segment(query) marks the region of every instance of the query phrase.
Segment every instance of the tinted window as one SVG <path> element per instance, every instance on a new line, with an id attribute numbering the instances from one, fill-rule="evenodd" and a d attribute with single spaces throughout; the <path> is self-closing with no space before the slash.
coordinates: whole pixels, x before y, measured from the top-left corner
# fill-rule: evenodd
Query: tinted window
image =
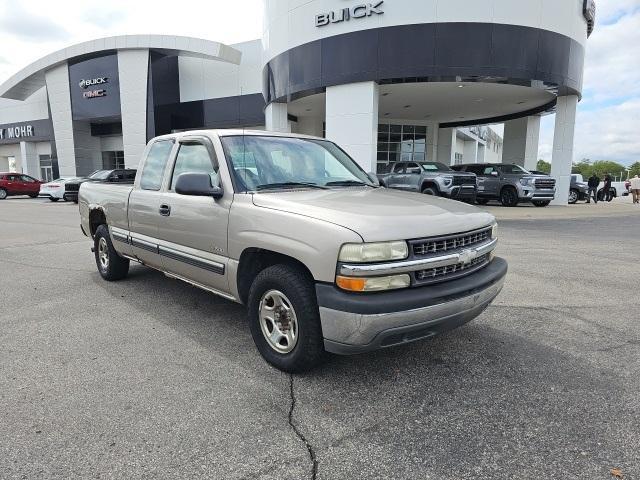
<path id="1" fill-rule="evenodd" d="M 147 190 L 160 190 L 164 171 L 171 151 L 173 146 L 173 141 L 157 141 L 151 146 L 142 171 L 140 182 L 140 188 Z"/>
<path id="2" fill-rule="evenodd" d="M 35 183 L 35 180 L 32 178 L 28 176 L 24 175 L 23 174 L 20 178 L 21 181 L 27 183 Z"/>
<path id="3" fill-rule="evenodd" d="M 501 168 L 504 174 L 528 174 L 529 172 L 521 167 L 517 165 L 503 164 L 505 165 L 501 165 Z"/>
<path id="4" fill-rule="evenodd" d="M 399 163 L 395 165 L 393 169 L 393 173 L 403 173 L 405 164 L 403 163 Z"/>
<path id="5" fill-rule="evenodd" d="M 212 185 L 218 185 L 217 172 L 217 168 L 214 168 L 209 152 L 205 145 L 197 143 L 190 144 L 181 144 L 176 159 L 171 182 L 171 190 L 174 190 L 179 175 L 183 173 L 205 173 L 210 175 L 211 179 Z"/>
<path id="6" fill-rule="evenodd" d="M 422 163 L 423 170 L 430 171 L 448 172 L 452 171 L 452 169 L 445 165 L 441 163 L 437 162 L 425 162 L 427 163 Z"/>
<path id="7" fill-rule="evenodd" d="M 497 170 L 495 167 L 491 166 L 486 166 L 488 167 L 484 167 L 481 173 L 483 175 L 491 175 L 493 171 L 494 172 L 497 172 Z"/>

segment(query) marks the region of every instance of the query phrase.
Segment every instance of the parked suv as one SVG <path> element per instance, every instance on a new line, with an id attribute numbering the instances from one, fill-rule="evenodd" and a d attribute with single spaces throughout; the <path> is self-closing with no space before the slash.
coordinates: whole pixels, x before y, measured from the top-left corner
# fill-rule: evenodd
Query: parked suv
<path id="1" fill-rule="evenodd" d="M 78 193 L 81 184 L 85 182 L 119 183 L 128 184 L 133 184 L 136 174 L 136 169 L 116 169 L 114 170 L 100 170 L 93 172 L 88 178 L 80 178 L 75 181 L 67 182 L 65 185 L 65 191 L 63 197 L 65 201 L 73 201 L 78 204 Z"/>
<path id="2" fill-rule="evenodd" d="M 537 207 L 547 207 L 555 197 L 555 189 L 556 181 L 552 177 L 532 174 L 520 166 L 513 164 L 464 164 L 453 166 L 453 170 L 475 173 L 478 181 L 477 203 L 483 205 L 492 200 L 498 200 L 505 206 L 514 207 L 523 202 L 531 202 Z"/>
<path id="3" fill-rule="evenodd" d="M 385 187 L 416 192 L 466 201 L 473 203 L 476 198 L 477 187 L 475 174 L 466 172 L 457 172 L 442 163 L 434 162 L 399 162 L 390 164 L 390 173 L 378 175 L 380 183 Z"/>
<path id="4" fill-rule="evenodd" d="M 14 196 L 27 195 L 33 198 L 37 198 L 39 194 L 40 186 L 42 182 L 30 176 L 18 173 L 0 173 L 0 200 L 4 200 L 9 196 Z"/>

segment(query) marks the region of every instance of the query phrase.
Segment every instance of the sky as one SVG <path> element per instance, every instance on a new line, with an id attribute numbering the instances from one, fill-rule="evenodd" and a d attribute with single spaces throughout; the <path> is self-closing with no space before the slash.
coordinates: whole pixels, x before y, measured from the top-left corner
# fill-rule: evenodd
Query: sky
<path id="1" fill-rule="evenodd" d="M 0 0 L 0 83 L 22 68 L 46 54 L 79 42 L 107 36 L 140 33 L 181 35 L 204 38 L 229 44 L 260 38 L 262 30 L 262 0 L 212 0 L 206 1 L 184 0 L 180 1 L 181 8 L 155 0 L 111 0 L 100 4 L 65 0 L 25 0 L 21 2 Z M 627 165 L 640 160 L 640 0 L 598 0 L 598 24 L 588 42 L 583 97 L 578 109 L 574 154 L 575 162 L 585 158 L 614 160 Z M 539 157 L 550 162 L 553 143 L 554 115 L 547 115 L 542 120 Z"/>

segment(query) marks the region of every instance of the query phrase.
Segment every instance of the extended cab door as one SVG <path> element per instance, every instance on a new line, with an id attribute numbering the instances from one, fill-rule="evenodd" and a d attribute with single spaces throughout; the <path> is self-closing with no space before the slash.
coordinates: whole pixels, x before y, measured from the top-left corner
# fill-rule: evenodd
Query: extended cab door
<path id="1" fill-rule="evenodd" d="M 178 144 L 173 167 L 168 174 L 165 192 L 162 196 L 162 207 L 165 213 L 160 219 L 159 226 L 160 249 L 164 270 L 191 281 L 224 293 L 229 291 L 227 276 L 228 252 L 228 226 L 229 212 L 233 197 L 233 192 L 225 192 L 224 196 L 217 200 L 211 197 L 179 195 L 174 191 L 178 176 L 184 173 L 205 173 L 210 176 L 212 186 L 220 186 L 219 167 L 213 144 L 208 137 L 190 136 L 181 138 Z"/>
<path id="2" fill-rule="evenodd" d="M 406 164 L 402 162 L 399 162 L 394 164 L 386 182 L 388 188 L 403 188 L 403 180 Z"/>
<path id="3" fill-rule="evenodd" d="M 148 147 L 146 157 L 142 166 L 139 179 L 137 179 L 129 198 L 128 216 L 131 241 L 131 251 L 133 255 L 144 263 L 157 268 L 162 268 L 158 247 L 158 223 L 161 217 L 160 207 L 162 202 L 162 187 L 168 162 L 175 143 L 173 139 L 156 141 Z"/>
<path id="4" fill-rule="evenodd" d="M 501 182 L 500 177 L 501 174 L 498 166 L 486 165 L 482 168 L 479 178 L 478 176 L 478 184 L 483 186 L 482 194 L 485 196 L 498 197 L 500 192 L 500 186 Z"/>

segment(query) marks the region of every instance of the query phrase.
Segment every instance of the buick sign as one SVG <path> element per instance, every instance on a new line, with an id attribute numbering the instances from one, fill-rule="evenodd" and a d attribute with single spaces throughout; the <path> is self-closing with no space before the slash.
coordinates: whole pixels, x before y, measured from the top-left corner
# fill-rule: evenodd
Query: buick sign
<path id="1" fill-rule="evenodd" d="M 79 87 L 83 89 L 86 89 L 92 86 L 108 83 L 108 78 L 106 77 L 97 77 L 99 78 L 89 79 L 82 79 L 79 83 Z"/>
<path id="2" fill-rule="evenodd" d="M 361 4 L 350 8 L 345 8 L 335 11 L 316 15 L 315 22 L 317 27 L 322 27 L 334 23 L 346 22 L 352 19 L 360 19 L 370 17 L 374 15 L 381 15 L 385 12 L 381 9 L 385 0 L 381 0 L 376 3 Z"/>

